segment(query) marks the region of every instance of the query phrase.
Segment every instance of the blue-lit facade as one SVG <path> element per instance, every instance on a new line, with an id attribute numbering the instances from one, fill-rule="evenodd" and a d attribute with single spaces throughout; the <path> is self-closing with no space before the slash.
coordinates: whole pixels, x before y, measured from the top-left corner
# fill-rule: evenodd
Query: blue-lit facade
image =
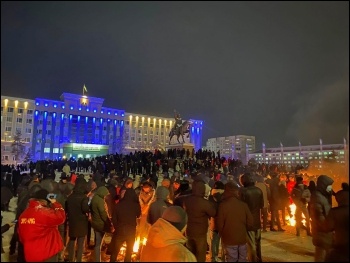
<path id="1" fill-rule="evenodd" d="M 123 133 L 125 110 L 103 107 L 103 103 L 104 99 L 67 93 L 63 93 L 60 101 L 51 100 L 42 98 L 35 98 L 34 126 L 33 129 L 32 152 L 34 159 L 58 159 L 64 157 L 94 157 L 100 154 L 98 151 L 91 151 L 92 154 L 88 154 L 81 156 L 65 156 L 64 147 L 70 144 L 91 144 L 103 146 L 108 146 L 108 153 L 121 152 L 123 144 Z M 90 150 L 95 148 L 89 147 Z"/>
<path id="2" fill-rule="evenodd" d="M 169 142 L 169 133 L 173 125 L 174 118 L 165 118 L 132 113 L 128 113 L 121 109 L 108 108 L 103 106 L 104 99 L 99 98 L 68 93 L 63 93 L 60 98 L 62 100 L 53 100 L 42 98 L 35 98 L 33 121 L 32 154 L 34 160 L 68 158 L 72 157 L 77 158 L 81 157 L 86 158 L 94 157 L 110 153 L 122 153 L 126 154 L 130 152 L 137 151 L 160 149 L 165 149 Z M 189 119 L 192 123 L 189 138 L 185 138 L 187 142 L 194 144 L 194 148 L 197 152 L 201 148 L 203 121 L 199 120 Z M 174 144 L 176 138 L 173 138 L 171 144 Z"/>

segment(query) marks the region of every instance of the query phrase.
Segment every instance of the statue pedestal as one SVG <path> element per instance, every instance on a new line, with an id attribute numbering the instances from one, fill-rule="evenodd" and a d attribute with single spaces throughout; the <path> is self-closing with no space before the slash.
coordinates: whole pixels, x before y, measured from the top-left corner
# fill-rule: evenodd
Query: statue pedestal
<path id="1" fill-rule="evenodd" d="M 182 150 L 183 148 L 186 152 L 188 148 L 191 154 L 194 148 L 194 144 L 192 143 L 174 143 L 176 144 L 171 144 L 166 146 L 165 149 L 167 152 L 170 149 L 177 149 Z"/>

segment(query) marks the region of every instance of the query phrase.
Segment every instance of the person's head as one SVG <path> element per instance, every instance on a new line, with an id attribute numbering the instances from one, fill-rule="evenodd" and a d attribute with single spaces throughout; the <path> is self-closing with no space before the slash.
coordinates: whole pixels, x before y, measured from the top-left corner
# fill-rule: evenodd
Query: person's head
<path id="1" fill-rule="evenodd" d="M 239 198 L 239 193 L 240 189 L 239 185 L 234 182 L 229 182 L 225 184 L 224 189 L 224 198 L 235 197 Z"/>
<path id="2" fill-rule="evenodd" d="M 48 198 L 49 192 L 45 189 L 41 188 L 41 189 L 37 191 L 34 194 L 33 192 L 32 198 L 35 199 L 41 203 L 42 205 L 47 206 L 48 206 L 49 202 Z"/>
<path id="3" fill-rule="evenodd" d="M 63 183 L 66 183 L 67 182 L 67 178 L 68 178 L 65 172 L 62 172 L 60 178 Z"/>
<path id="4" fill-rule="evenodd" d="M 298 176 L 297 178 L 296 176 L 296 184 L 303 184 L 303 177 L 302 176 Z"/>
<path id="5" fill-rule="evenodd" d="M 167 208 L 163 211 L 162 218 L 168 222 L 172 225 L 179 231 L 182 233 L 185 231 L 188 219 L 187 214 L 183 208 L 179 206 L 171 206 Z"/>
<path id="6" fill-rule="evenodd" d="M 181 180 L 179 179 L 175 179 L 173 183 L 173 186 L 175 190 L 178 190 L 179 189 L 181 184 Z"/>
<path id="7" fill-rule="evenodd" d="M 142 186 L 142 190 L 146 193 L 148 193 L 152 190 L 153 186 L 150 182 L 147 181 L 143 183 Z"/>
<path id="8" fill-rule="evenodd" d="M 167 188 L 171 187 L 170 186 L 170 180 L 166 178 L 164 178 L 161 183 L 161 185 Z"/>
<path id="9" fill-rule="evenodd" d="M 133 179 L 129 178 L 125 181 L 124 187 L 125 185 L 125 189 L 126 188 L 128 189 L 133 188 Z"/>

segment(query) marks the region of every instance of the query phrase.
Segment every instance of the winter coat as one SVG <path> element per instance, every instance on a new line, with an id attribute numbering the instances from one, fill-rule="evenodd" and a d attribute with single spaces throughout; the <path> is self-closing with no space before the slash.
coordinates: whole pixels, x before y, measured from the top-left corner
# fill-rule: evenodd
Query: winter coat
<path id="1" fill-rule="evenodd" d="M 184 196 L 183 201 L 183 208 L 187 213 L 188 217 L 188 221 L 186 233 L 188 237 L 197 237 L 206 236 L 208 229 L 208 222 L 210 217 L 215 217 L 216 213 L 216 209 L 214 204 L 208 200 L 204 199 L 205 191 L 205 184 L 201 181 L 194 181 L 192 187 L 192 194 L 188 196 Z"/>
<path id="2" fill-rule="evenodd" d="M 268 192 L 269 190 L 270 192 L 270 190 L 267 185 L 263 182 L 256 182 L 255 186 L 259 188 L 261 190 L 263 194 L 264 204 L 263 208 L 267 208 L 269 203 Z"/>
<path id="3" fill-rule="evenodd" d="M 88 214 L 90 209 L 88 203 L 89 200 L 85 193 L 86 191 L 86 183 L 82 182 L 81 184 L 77 182 L 72 193 L 67 199 L 66 208 L 69 226 L 69 237 L 83 237 L 87 235 L 88 231 Z"/>
<path id="4" fill-rule="evenodd" d="M 147 218 L 147 222 L 152 225 L 161 217 L 165 209 L 171 205 L 171 204 L 167 202 L 167 198 L 169 195 L 169 191 L 166 187 L 162 186 L 159 186 L 156 190 L 156 195 L 155 193 L 156 200 L 152 203 L 151 204 L 149 208 Z"/>
<path id="5" fill-rule="evenodd" d="M 126 189 L 123 197 L 115 206 L 113 210 L 112 218 L 112 222 L 115 229 L 114 234 L 123 233 L 120 231 L 130 230 L 135 231 L 137 223 L 136 219 L 140 217 L 141 213 L 141 208 L 136 195 L 135 191 L 131 188 L 132 189 Z"/>
<path id="6" fill-rule="evenodd" d="M 326 231 L 334 231 L 334 241 L 332 245 L 332 249 L 328 257 L 328 262 L 349 262 L 349 252 L 348 248 L 349 240 L 349 191 L 342 190 L 337 192 L 335 196 L 338 203 L 338 207 L 332 208 L 326 218 L 324 225 Z"/>
<path id="7" fill-rule="evenodd" d="M 261 229 L 261 219 L 260 212 L 261 210 L 264 206 L 264 200 L 262 191 L 257 187 L 253 184 L 254 185 L 248 185 L 241 189 L 240 196 L 242 201 L 246 203 L 248 205 L 249 209 L 252 214 L 253 218 L 253 225 L 249 227 L 248 231 L 255 231 L 259 229 Z"/>
<path id="8" fill-rule="evenodd" d="M 20 215 L 18 223 L 19 225 L 18 229 L 19 239 L 23 245 L 25 258 L 27 262 L 41 262 L 55 255 L 63 249 L 63 243 L 58 229 L 58 225 L 63 224 L 65 220 L 65 212 L 61 205 L 57 202 L 51 204 L 51 207 L 44 207 L 39 201 L 32 199 L 29 203 L 29 207 Z"/>
<path id="9" fill-rule="evenodd" d="M 108 209 L 104 199 L 106 195 L 110 194 L 109 193 L 108 189 L 104 186 L 99 186 L 101 187 L 98 187 L 91 201 L 91 219 L 92 217 L 91 225 L 95 231 L 103 232 L 106 231 L 107 224 L 109 224 L 110 223 L 108 215 Z"/>
<path id="10" fill-rule="evenodd" d="M 223 195 L 224 191 L 223 189 L 212 189 L 211 191 L 211 195 L 210 195 L 208 200 L 213 203 L 216 209 L 217 212 L 218 210 L 219 205 L 222 200 Z M 210 230 L 215 231 L 217 231 L 216 221 L 217 215 L 216 213 L 216 217 L 211 217 L 210 219 L 209 226 Z"/>
<path id="11" fill-rule="evenodd" d="M 328 231 L 323 227 L 325 219 L 329 212 L 331 208 L 331 194 L 326 191 L 327 186 L 333 184 L 333 180 L 329 177 L 324 175 L 320 175 L 317 180 L 317 184 L 316 190 L 311 197 L 310 203 L 311 207 L 310 209 L 312 229 L 312 239 L 313 245 L 327 249 L 331 247 L 332 243 L 332 232 Z"/>
<path id="12" fill-rule="evenodd" d="M 159 218 L 150 228 L 148 237 L 146 245 L 142 250 L 140 261 L 143 262 L 197 262 L 197 260 L 193 253 L 191 252 L 185 247 L 186 239 L 182 233 L 166 220 Z"/>
<path id="13" fill-rule="evenodd" d="M 246 203 L 240 200 L 233 194 L 225 192 L 225 197 L 222 201 L 219 206 L 217 218 L 217 228 L 219 232 L 223 242 L 227 246 L 244 245 L 247 241 L 247 230 L 252 227 L 253 223 L 253 217 Z"/>

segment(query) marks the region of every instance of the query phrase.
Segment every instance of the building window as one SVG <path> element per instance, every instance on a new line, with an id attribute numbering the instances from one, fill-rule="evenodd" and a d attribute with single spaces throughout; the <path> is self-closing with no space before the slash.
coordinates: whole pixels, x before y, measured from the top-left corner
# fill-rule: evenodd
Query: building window
<path id="1" fill-rule="evenodd" d="M 12 128 L 12 127 L 7 126 L 5 129 L 6 130 L 4 131 L 11 132 Z"/>
<path id="2" fill-rule="evenodd" d="M 13 112 L 14 109 L 10 107 L 7 109 L 7 112 Z"/>
<path id="3" fill-rule="evenodd" d="M 23 109 L 19 108 L 18 111 L 18 113 L 23 113 Z"/>
<path id="4" fill-rule="evenodd" d="M 33 110 L 29 110 L 28 108 L 27 113 L 28 114 L 33 114 Z"/>
<path id="5" fill-rule="evenodd" d="M 8 161 L 9 160 L 9 156 L 5 155 L 4 157 L 5 161 Z"/>
<path id="6" fill-rule="evenodd" d="M 17 118 L 17 122 L 20 123 L 22 123 L 22 118 Z"/>
<path id="7" fill-rule="evenodd" d="M 12 122 L 12 117 L 7 117 L 6 121 L 7 119 L 7 122 Z"/>
<path id="8" fill-rule="evenodd" d="M 32 119 L 27 119 L 26 123 L 28 124 L 32 124 Z"/>
<path id="9" fill-rule="evenodd" d="M 25 142 L 29 143 L 30 142 L 30 138 L 25 138 Z"/>

